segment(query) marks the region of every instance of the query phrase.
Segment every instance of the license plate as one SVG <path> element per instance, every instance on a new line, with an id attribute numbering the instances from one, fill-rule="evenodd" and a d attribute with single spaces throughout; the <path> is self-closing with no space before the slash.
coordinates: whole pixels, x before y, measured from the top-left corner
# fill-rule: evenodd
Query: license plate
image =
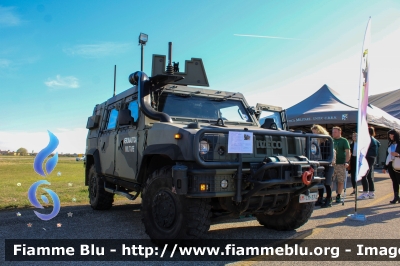
<path id="1" fill-rule="evenodd" d="M 318 193 L 316 192 L 314 193 L 309 193 L 309 195 L 308 196 L 304 194 L 300 194 L 299 199 L 299 203 L 301 203 L 312 202 L 317 201 L 318 195 Z"/>

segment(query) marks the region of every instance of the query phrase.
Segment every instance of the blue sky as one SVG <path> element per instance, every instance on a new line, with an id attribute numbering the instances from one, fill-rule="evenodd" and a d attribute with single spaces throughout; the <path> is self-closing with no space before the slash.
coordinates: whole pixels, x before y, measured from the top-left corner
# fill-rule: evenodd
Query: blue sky
<path id="1" fill-rule="evenodd" d="M 370 94 L 375 94 L 400 88 L 398 78 L 400 67 L 399 61 L 400 33 L 400 1 L 347 1 L 343 0 L 327 1 L 173 1 L 12 1 L 2 0 L 0 7 L 0 150 L 15 150 L 22 146 L 37 152 L 48 143 L 47 129 L 53 132 L 60 140 L 58 152 L 84 152 L 87 117 L 91 115 L 94 106 L 113 95 L 113 67 L 117 64 L 117 93 L 129 88 L 128 75 L 140 69 L 140 47 L 137 43 L 139 32 L 149 34 L 149 40 L 145 48 L 145 72 L 150 75 L 151 54 L 167 54 L 167 42 L 173 41 L 173 61 L 183 62 L 193 57 L 199 57 L 203 59 L 211 88 L 243 93 L 252 105 L 260 102 L 288 107 L 302 100 L 326 84 L 336 90 L 346 98 L 357 99 L 362 44 L 368 17 L 372 16 Z"/>

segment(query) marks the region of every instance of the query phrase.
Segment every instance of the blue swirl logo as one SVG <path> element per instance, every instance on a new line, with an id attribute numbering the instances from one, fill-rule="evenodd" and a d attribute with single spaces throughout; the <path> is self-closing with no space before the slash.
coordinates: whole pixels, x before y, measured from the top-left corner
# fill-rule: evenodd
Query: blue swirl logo
<path id="1" fill-rule="evenodd" d="M 40 175 L 45 177 L 46 175 L 43 170 L 42 166 L 44 161 L 57 147 L 59 143 L 58 139 L 57 138 L 54 134 L 49 131 L 48 131 L 50 139 L 50 141 L 48 145 L 37 154 L 34 161 L 34 170 Z M 55 154 L 55 155 L 46 162 L 46 171 L 49 175 L 54 169 L 58 161 L 58 153 Z"/>
<path id="2" fill-rule="evenodd" d="M 42 166 L 45 160 L 58 146 L 59 142 L 56 136 L 48 130 L 48 132 L 50 139 L 49 144 L 43 149 L 39 152 L 35 158 L 33 167 L 36 173 L 44 177 L 52 172 L 57 164 L 58 160 L 58 152 L 51 158 L 46 161 L 45 168 L 46 172 L 44 171 Z M 43 188 L 50 196 L 53 202 L 53 211 L 49 214 L 44 214 L 34 211 L 38 218 L 42 220 L 49 220 L 55 217 L 59 213 L 60 207 L 60 201 L 58 195 L 53 191 L 47 188 Z M 32 205 L 33 205 L 37 208 L 43 209 L 44 208 L 39 202 L 36 197 L 36 193 L 39 186 L 43 184 L 50 185 L 51 183 L 46 180 L 40 180 L 31 185 L 28 192 L 28 197 Z M 48 198 L 44 195 L 41 195 L 41 198 L 47 205 L 49 202 Z"/>

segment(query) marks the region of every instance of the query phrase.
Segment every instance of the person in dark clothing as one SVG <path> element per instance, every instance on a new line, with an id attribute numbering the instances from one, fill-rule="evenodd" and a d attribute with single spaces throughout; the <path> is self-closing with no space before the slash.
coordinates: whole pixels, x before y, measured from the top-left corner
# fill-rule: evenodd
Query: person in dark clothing
<path id="1" fill-rule="evenodd" d="M 355 194 L 357 185 L 356 180 L 356 176 L 357 150 L 357 133 L 353 132 L 352 137 L 353 142 L 350 145 L 350 150 L 351 154 L 350 161 L 350 169 L 351 181 L 353 189 L 353 192 L 349 194 L 352 195 L 354 195 Z"/>
<path id="2" fill-rule="evenodd" d="M 321 208 L 332 207 L 332 203 L 331 198 L 332 192 L 331 188 L 332 182 L 332 177 L 334 169 L 333 166 L 329 165 L 331 166 L 325 166 L 324 176 L 325 178 L 325 182 L 324 184 L 326 192 L 326 197 L 324 202 L 323 198 L 324 190 L 323 188 L 318 190 L 319 196 L 316 203 L 315 202 L 315 206 L 319 206 L 323 207 Z M 330 142 L 326 139 L 327 140 L 320 139 L 319 141 L 320 151 L 321 149 L 322 160 L 326 160 L 329 155 L 329 150 L 333 148 L 330 146 Z M 314 134 L 318 134 L 329 135 L 328 131 L 326 131 L 326 129 L 319 125 L 313 125 L 311 129 Z M 333 161 L 337 160 L 335 159 L 335 157 Z"/>
<path id="3" fill-rule="evenodd" d="M 362 194 L 357 198 L 360 199 L 373 199 L 375 196 L 374 191 L 374 180 L 373 176 L 374 170 L 374 165 L 379 151 L 380 143 L 379 141 L 374 138 L 375 134 L 375 131 L 373 127 L 368 128 L 371 140 L 366 156 L 366 159 L 368 163 L 369 169 L 368 173 L 364 176 L 362 178 L 363 194 Z"/>
<path id="4" fill-rule="evenodd" d="M 393 129 L 388 132 L 388 138 L 389 142 L 386 161 L 383 171 L 383 173 L 389 172 L 389 175 L 392 181 L 393 188 L 394 194 L 394 199 L 389 203 L 394 204 L 400 201 L 399 194 L 399 193 L 400 171 L 395 171 L 392 166 L 392 162 L 396 156 L 400 156 L 400 136 L 399 132 L 395 129 Z"/>

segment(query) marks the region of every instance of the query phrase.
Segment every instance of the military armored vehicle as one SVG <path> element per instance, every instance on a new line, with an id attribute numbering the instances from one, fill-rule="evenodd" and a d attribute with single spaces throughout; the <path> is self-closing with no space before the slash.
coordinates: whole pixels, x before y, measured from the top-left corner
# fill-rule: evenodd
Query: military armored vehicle
<path id="1" fill-rule="evenodd" d="M 318 149 L 311 141 L 325 136 L 286 131 L 286 122 L 280 108 L 261 104 L 256 108 L 250 107 L 241 93 L 207 89 L 208 81 L 202 59 L 194 58 L 185 62 L 185 71 L 179 72 L 177 64 L 172 65 L 171 44 L 167 64 L 165 55 L 153 55 L 152 76 L 148 77 L 145 73 L 139 71 L 128 76 L 132 87 L 95 106 L 87 122 L 88 133 L 87 138 L 85 172 L 85 183 L 88 187 L 91 207 L 96 210 L 106 210 L 112 207 L 114 194 L 122 195 L 132 200 L 142 195 L 141 211 L 146 232 L 153 239 L 183 239 L 198 238 L 208 230 L 213 217 L 253 215 L 266 228 L 281 230 L 293 230 L 307 222 L 313 211 L 317 188 L 323 179 L 324 166 L 331 164 L 333 150 L 329 156 L 329 160 L 323 161 L 318 158 Z M 262 111 L 272 111 L 261 123 L 259 121 Z"/>

